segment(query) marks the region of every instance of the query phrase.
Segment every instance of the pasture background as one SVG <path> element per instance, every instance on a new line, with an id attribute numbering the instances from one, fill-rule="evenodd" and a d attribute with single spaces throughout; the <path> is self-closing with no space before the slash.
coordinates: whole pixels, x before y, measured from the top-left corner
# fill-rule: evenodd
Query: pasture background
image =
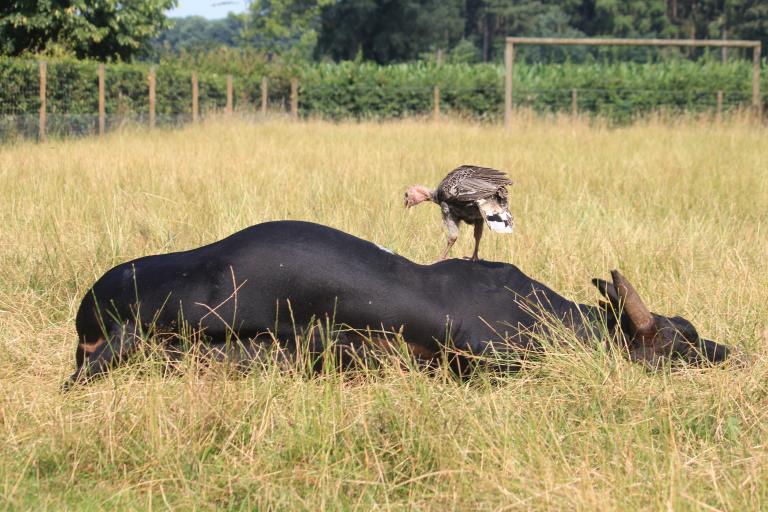
<path id="1" fill-rule="evenodd" d="M 540 509 L 623 510 L 629 508 L 698 510 L 768 508 L 767 336 L 768 288 L 768 152 L 765 127 L 738 120 L 720 125 L 695 120 L 649 121 L 616 130 L 574 119 L 560 119 L 516 121 L 509 133 L 496 126 L 450 122 L 341 123 L 269 121 L 257 124 L 214 121 L 176 131 L 120 131 L 105 138 L 0 147 L 0 498 L 8 509 L 192 508 L 209 509 Z M 74 313 L 86 288 L 110 266 L 145 254 L 193 248 L 255 223 L 277 219 L 305 219 L 330 225 L 386 246 L 423 264 L 433 260 L 445 242 L 437 207 L 423 204 L 410 216 L 402 208 L 402 190 L 411 183 L 435 184 L 450 169 L 465 162 L 507 169 L 515 182 L 509 194 L 518 229 L 508 237 L 485 233 L 481 257 L 511 262 L 569 298 L 592 303 L 597 297 L 588 280 L 619 267 L 655 311 L 686 316 L 707 336 L 740 347 L 747 356 L 742 368 L 650 373 L 600 349 L 552 348 L 539 364 L 494 386 L 482 377 L 468 384 L 393 368 L 350 381 L 329 374 L 314 379 L 268 370 L 242 378 L 214 370 L 167 378 L 125 367 L 102 381 L 63 396 L 58 387 L 74 368 Z M 469 255 L 473 236 L 465 227 L 452 255 Z"/>
<path id="2" fill-rule="evenodd" d="M 232 78 L 234 113 L 250 118 L 262 109 L 262 93 L 266 93 L 265 109 L 274 114 L 291 110 L 291 79 L 297 79 L 296 116 L 304 119 L 347 120 L 380 120 L 434 115 L 436 86 L 439 90 L 440 114 L 477 121 L 500 121 L 504 115 L 504 65 L 492 64 L 438 64 L 434 61 L 381 65 L 370 62 L 351 62 L 293 65 L 279 61 L 267 63 L 262 56 L 220 51 L 193 60 L 190 56 L 163 61 L 156 67 L 146 63 L 105 63 L 104 128 L 109 132 L 131 124 L 149 126 L 149 71 L 155 67 L 156 83 L 155 120 L 158 126 L 173 127 L 193 121 L 193 96 L 192 73 L 196 73 L 198 84 L 199 115 L 204 118 L 225 112 L 227 101 L 227 76 Z M 621 125 L 663 112 L 667 115 L 707 113 L 714 115 L 736 113 L 752 107 L 753 63 L 739 59 L 724 64 L 710 59 L 637 62 L 606 61 L 587 63 L 527 63 L 519 57 L 514 67 L 513 108 L 543 114 L 576 112 Z M 29 58 L 0 58 L 0 143 L 20 138 L 39 138 L 41 122 L 50 137 L 93 135 L 99 133 L 98 61 L 58 58 L 46 60 L 45 121 L 40 120 L 40 63 Z M 768 111 L 768 69 L 761 71 L 763 112 Z M 523 46 L 518 52 L 541 49 Z M 722 105 L 718 106 L 717 92 L 722 92 Z M 266 80 L 267 90 L 262 91 L 262 80 Z"/>

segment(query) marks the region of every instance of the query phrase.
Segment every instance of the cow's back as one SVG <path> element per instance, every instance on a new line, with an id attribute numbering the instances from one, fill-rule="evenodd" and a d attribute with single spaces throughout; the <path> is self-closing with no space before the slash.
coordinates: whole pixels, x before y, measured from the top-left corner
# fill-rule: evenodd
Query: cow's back
<path id="1" fill-rule="evenodd" d="M 79 333 L 101 333 L 97 315 L 129 319 L 139 316 L 144 326 L 151 322 L 160 329 L 173 330 L 183 321 L 215 338 L 233 329 L 241 338 L 269 330 L 283 336 L 317 318 L 359 329 L 401 330 L 408 341 L 433 348 L 449 334 L 462 344 L 498 339 L 519 326 L 528 326 L 535 320 L 520 303 L 538 296 L 551 306 L 572 304 L 509 264 L 452 260 L 430 265 L 419 265 L 367 241 L 329 227 L 294 220 L 257 224 L 212 244 L 188 251 L 145 257 L 122 264 L 105 273 L 82 303 L 77 324 Z"/>
<path id="2" fill-rule="evenodd" d="M 121 264 L 107 271 L 87 293 L 78 312 L 77 325 L 78 333 L 92 333 L 91 338 L 100 336 L 105 322 L 140 318 L 142 324 L 169 328 L 185 322 L 214 334 L 230 328 L 251 332 L 275 328 L 277 322 L 284 324 L 305 323 L 311 318 L 338 314 L 350 321 L 355 314 L 372 323 L 375 312 L 382 313 L 381 319 L 401 317 L 401 308 L 388 311 L 387 304 L 402 304 L 407 298 L 406 283 L 413 282 L 415 264 L 376 245 L 329 227 L 299 221 L 280 221 L 255 225 L 214 243 L 193 250 L 144 257 Z"/>

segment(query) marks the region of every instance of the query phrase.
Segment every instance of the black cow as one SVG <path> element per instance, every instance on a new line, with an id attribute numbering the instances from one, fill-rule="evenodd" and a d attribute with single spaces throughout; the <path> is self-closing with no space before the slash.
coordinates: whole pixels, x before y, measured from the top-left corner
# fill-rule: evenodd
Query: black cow
<path id="1" fill-rule="evenodd" d="M 587 343 L 601 335 L 624 342 L 629 358 L 654 366 L 667 356 L 690 362 L 721 362 L 728 356 L 728 347 L 701 338 L 687 319 L 651 314 L 628 281 L 617 271 L 612 271 L 612 283 L 597 279 L 592 281 L 608 300 L 595 307 L 571 302 L 510 264 L 452 259 L 430 265 L 417 264 L 377 245 L 329 227 L 306 222 L 282 221 L 255 225 L 209 245 L 188 251 L 144 257 L 115 266 L 99 279 L 86 294 L 75 318 L 79 342 L 76 352 L 76 369 L 69 384 L 99 375 L 134 351 L 143 337 L 178 335 L 184 326 L 192 328 L 206 344 L 219 345 L 236 338 L 240 343 L 260 343 L 266 338 L 290 344 L 299 329 L 308 328 L 316 319 L 329 318 L 335 325 L 367 332 L 397 332 L 420 355 L 440 354 L 449 344 L 457 350 L 472 355 L 507 354 L 539 348 L 538 338 L 548 328 L 542 317 L 554 319 Z"/>

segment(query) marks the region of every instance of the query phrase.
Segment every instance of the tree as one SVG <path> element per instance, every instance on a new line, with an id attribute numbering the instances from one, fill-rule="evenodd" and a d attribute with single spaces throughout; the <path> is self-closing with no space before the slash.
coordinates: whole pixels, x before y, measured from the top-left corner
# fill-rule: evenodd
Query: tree
<path id="1" fill-rule="evenodd" d="M 317 40 L 317 29 L 320 19 L 320 9 L 324 6 L 329 5 L 335 0 L 254 0 L 250 3 L 249 10 L 251 18 L 245 31 L 246 40 L 252 45 L 266 52 L 270 58 L 276 54 L 291 58 L 310 59 Z"/>
<path id="2" fill-rule="evenodd" d="M 171 26 L 152 41 L 153 47 L 158 50 L 168 50 L 174 52 L 178 52 L 182 50 L 193 51 L 210 50 L 221 46 L 236 47 L 242 42 L 242 33 L 245 28 L 247 19 L 245 15 L 229 13 L 225 19 L 209 20 L 199 16 L 193 16 L 170 19 Z"/>
<path id="3" fill-rule="evenodd" d="M 728 28 L 728 37 L 733 38 L 754 39 L 758 39 L 762 41 L 763 52 L 768 51 L 768 1 L 764 0 L 726 0 L 724 13 L 725 21 L 724 25 Z"/>
<path id="4" fill-rule="evenodd" d="M 633 0 L 622 2 L 617 2 L 609 0 L 595 2 L 595 18 L 593 22 L 594 29 L 601 35 L 610 35 L 620 37 L 670 37 L 674 35 L 675 31 L 667 15 L 666 0 Z"/>
<path id="5" fill-rule="evenodd" d="M 148 41 L 169 25 L 164 12 L 176 4 L 175 0 L 7 0 L 0 7 L 0 51 L 7 55 L 19 55 L 25 53 L 70 53 L 82 58 L 87 57 L 101 60 L 116 59 L 127 59 L 146 50 Z"/>
<path id="6" fill-rule="evenodd" d="M 573 27 L 573 17 L 565 9 L 568 4 L 580 1 L 578 0 L 563 1 L 544 0 L 512 1 L 508 0 L 467 0 L 467 8 L 468 22 L 467 27 L 473 29 L 476 35 L 474 39 L 482 49 L 483 60 L 487 61 L 500 54 L 504 45 L 503 38 L 507 36 L 576 37 L 584 36 L 583 32 Z M 525 50 L 525 56 L 537 58 L 554 58 L 563 59 L 563 50 L 552 48 L 530 47 Z M 465 30 L 465 36 L 470 37 L 469 30 Z"/>
<path id="7" fill-rule="evenodd" d="M 449 49 L 462 40 L 464 32 L 463 0 L 340 0 L 322 9 L 320 33 L 316 55 L 327 56 L 337 60 L 352 60 L 360 53 L 363 58 L 385 63 L 416 59 L 422 54 L 438 49 Z"/>

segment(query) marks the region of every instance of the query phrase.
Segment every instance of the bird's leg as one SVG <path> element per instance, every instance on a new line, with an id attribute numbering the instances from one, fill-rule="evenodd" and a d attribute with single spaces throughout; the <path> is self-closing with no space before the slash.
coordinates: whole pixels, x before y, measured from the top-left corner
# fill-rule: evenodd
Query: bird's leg
<path id="1" fill-rule="evenodd" d="M 437 261 L 441 261 L 446 259 L 449 252 L 451 248 L 454 244 L 458 238 L 459 230 L 458 226 L 455 221 L 448 217 L 444 217 L 444 223 L 448 232 L 447 244 L 443 252 Z"/>
<path id="2" fill-rule="evenodd" d="M 440 256 L 437 261 L 441 261 L 446 259 L 449 252 L 451 248 L 457 240 L 458 236 L 457 234 L 449 234 L 446 246 L 443 252 Z"/>
<path id="3" fill-rule="evenodd" d="M 476 221 L 474 225 L 474 231 L 475 245 L 473 254 L 471 260 L 474 261 L 479 261 L 479 256 L 478 256 L 480 241 L 482 237 L 483 231 L 483 220 L 479 221 Z"/>

